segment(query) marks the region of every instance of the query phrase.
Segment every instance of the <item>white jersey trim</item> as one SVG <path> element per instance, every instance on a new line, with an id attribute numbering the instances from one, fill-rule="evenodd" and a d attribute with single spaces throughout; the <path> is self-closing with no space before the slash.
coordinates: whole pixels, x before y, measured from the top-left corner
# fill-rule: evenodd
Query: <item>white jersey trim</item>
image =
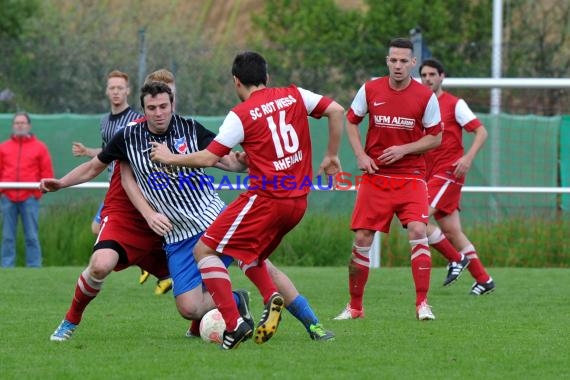
<path id="1" fill-rule="evenodd" d="M 298 87 L 298 89 L 304 102 L 307 113 L 310 115 L 316 107 L 323 97 L 323 96 L 302 88 Z"/>
<path id="2" fill-rule="evenodd" d="M 424 128 L 431 128 L 441 123 L 441 114 L 439 106 L 439 103 L 435 94 L 432 94 L 429 100 L 425 110 L 424 116 L 422 121 Z"/>
<path id="3" fill-rule="evenodd" d="M 216 251 L 223 254 L 223 250 L 231 238 L 241 222 L 247 213 L 253 205 L 258 195 L 252 195 L 248 201 L 248 202 L 240 212 L 230 227 L 221 241 L 217 247 Z"/>
<path id="4" fill-rule="evenodd" d="M 227 115 L 219 129 L 218 135 L 216 136 L 214 140 L 230 149 L 244 141 L 244 129 L 243 124 L 241 120 L 235 112 L 230 111 Z"/>
<path id="5" fill-rule="evenodd" d="M 467 104 L 463 99 L 459 99 L 456 104 L 455 109 L 455 118 L 458 124 L 463 127 L 473 120 L 477 118 L 475 114 L 471 111 Z"/>
<path id="6" fill-rule="evenodd" d="M 430 205 L 431 208 L 437 209 L 437 206 L 442 197 L 452 181 L 448 180 L 442 185 L 442 186 L 434 198 Z"/>
<path id="7" fill-rule="evenodd" d="M 351 105 L 351 108 L 354 114 L 359 117 L 364 117 L 368 112 L 368 107 L 367 103 L 366 96 L 365 84 L 360 87 Z"/>

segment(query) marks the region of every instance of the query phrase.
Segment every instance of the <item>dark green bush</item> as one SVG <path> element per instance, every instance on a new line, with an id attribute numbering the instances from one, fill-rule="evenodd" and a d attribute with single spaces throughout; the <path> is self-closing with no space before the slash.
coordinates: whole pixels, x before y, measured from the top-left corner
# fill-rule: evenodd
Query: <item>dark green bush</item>
<path id="1" fill-rule="evenodd" d="M 565 238 L 570 228 L 570 222 L 565 220 L 519 219 L 509 219 L 493 224 L 465 225 L 465 232 L 474 244 L 484 265 L 492 266 L 539 267 L 570 267 L 570 242 Z M 353 233 L 349 229 L 350 213 L 340 215 L 309 210 L 300 224 L 285 238 L 272 257 L 272 261 L 280 265 L 297 266 L 345 266 L 350 258 Z M 90 230 L 90 224 L 100 200 L 96 198 L 85 198 L 71 201 L 67 204 L 56 204 L 43 206 L 40 218 L 40 238 L 43 250 L 44 266 L 57 266 L 84 265 L 88 263 L 95 237 Z M 382 235 L 381 244 L 381 266 L 409 266 L 409 246 L 405 232 L 395 220 L 389 235 Z M 24 265 L 24 246 L 21 228 L 18 239 L 18 265 Z M 445 262 L 438 253 L 432 250 L 432 258 L 435 266 L 444 266 Z"/>

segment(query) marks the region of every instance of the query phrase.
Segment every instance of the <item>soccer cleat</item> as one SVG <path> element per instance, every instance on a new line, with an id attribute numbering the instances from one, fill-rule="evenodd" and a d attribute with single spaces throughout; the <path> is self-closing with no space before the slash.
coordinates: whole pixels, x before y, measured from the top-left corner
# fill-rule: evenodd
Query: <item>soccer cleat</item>
<path id="1" fill-rule="evenodd" d="M 490 279 L 485 283 L 474 283 L 469 294 L 472 295 L 476 296 L 488 294 L 492 293 L 495 289 L 495 285 L 492 279 Z"/>
<path id="2" fill-rule="evenodd" d="M 200 338 L 200 336 L 199 335 L 195 335 L 191 332 L 190 328 L 186 331 L 185 336 L 187 338 Z"/>
<path id="3" fill-rule="evenodd" d="M 424 301 L 421 304 L 416 307 L 416 313 L 417 319 L 421 321 L 428 320 L 435 320 L 435 317 L 433 313 L 432 314 L 431 306 L 426 303 L 428 302 Z"/>
<path id="4" fill-rule="evenodd" d="M 334 341 L 335 339 L 335 334 L 331 331 L 326 330 L 322 325 L 323 324 L 317 323 L 319 324 L 311 324 L 309 328 L 309 335 L 312 340 L 319 341 Z"/>
<path id="5" fill-rule="evenodd" d="M 141 269 L 141 273 L 139 277 L 139 282 L 141 285 L 145 283 L 148 279 L 150 275 L 150 273 L 146 271 Z"/>
<path id="6" fill-rule="evenodd" d="M 72 335 L 76 329 L 77 325 L 72 323 L 65 319 L 64 319 L 50 337 L 50 341 L 66 341 L 71 339 Z"/>
<path id="7" fill-rule="evenodd" d="M 267 341 L 275 334 L 281 319 L 281 314 L 284 307 L 284 297 L 278 293 L 274 293 L 270 298 L 266 304 L 262 315 L 255 331 L 255 343 L 260 344 L 264 343 Z"/>
<path id="8" fill-rule="evenodd" d="M 334 318 L 334 320 L 346 320 L 353 319 L 364 318 L 364 309 L 360 310 L 351 308 L 349 304 L 351 303 L 347 304 L 345 308 L 339 315 Z"/>
<path id="9" fill-rule="evenodd" d="M 196 335 L 192 333 L 190 328 L 189 327 L 185 334 L 185 337 L 188 338 L 200 338 L 200 335 Z"/>
<path id="10" fill-rule="evenodd" d="M 447 267 L 448 271 L 447 276 L 443 284 L 444 287 L 448 286 L 452 284 L 457 281 L 463 272 L 469 265 L 470 261 L 466 256 L 462 255 L 462 258 L 460 262 L 450 262 Z"/>
<path id="11" fill-rule="evenodd" d="M 163 280 L 158 280 L 154 292 L 155 295 L 160 295 L 165 294 L 171 290 L 172 288 L 172 278 L 168 278 Z"/>
<path id="12" fill-rule="evenodd" d="M 252 336 L 253 330 L 251 326 L 240 317 L 238 320 L 237 328 L 232 332 L 224 331 L 222 343 L 220 347 L 223 349 L 228 350 L 234 349 L 238 347 L 240 343 L 248 339 Z"/>
<path id="13" fill-rule="evenodd" d="M 252 329 L 255 327 L 255 323 L 250 311 L 249 306 L 249 292 L 246 290 L 240 289 L 233 292 L 238 296 L 239 300 L 238 309 L 240 315 L 246 323 L 250 325 Z"/>

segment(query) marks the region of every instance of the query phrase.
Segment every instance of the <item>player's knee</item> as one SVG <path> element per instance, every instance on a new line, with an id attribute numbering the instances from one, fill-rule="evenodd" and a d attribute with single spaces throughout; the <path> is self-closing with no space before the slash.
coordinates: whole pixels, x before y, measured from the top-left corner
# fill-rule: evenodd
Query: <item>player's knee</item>
<path id="1" fill-rule="evenodd" d="M 410 240 L 414 240 L 426 238 L 426 225 L 422 223 L 418 222 L 412 222 L 407 225 L 408 235 Z"/>
<path id="2" fill-rule="evenodd" d="M 194 249 L 193 253 L 194 257 L 197 262 L 202 259 L 207 257 L 211 255 L 217 255 L 217 252 L 213 250 L 199 240 Z"/>
<path id="3" fill-rule="evenodd" d="M 441 230 L 442 232 L 448 240 L 453 241 L 455 241 L 460 240 L 463 235 L 462 229 L 456 226 L 449 226 L 443 227 L 442 225 Z"/>
<path id="4" fill-rule="evenodd" d="M 180 314 L 183 318 L 190 320 L 197 320 L 201 319 L 204 314 L 204 311 L 199 309 L 196 305 L 188 304 L 178 304 L 177 307 Z"/>
<path id="5" fill-rule="evenodd" d="M 109 275 L 112 270 L 112 267 L 110 270 L 107 266 L 103 265 L 99 265 L 98 263 L 92 263 L 89 267 L 89 274 L 94 278 L 98 280 L 103 280 Z"/>
<path id="6" fill-rule="evenodd" d="M 363 230 L 357 230 L 355 234 L 354 240 L 353 243 L 354 246 L 363 247 L 370 247 L 372 244 L 374 236 L 375 231 Z"/>
<path id="7" fill-rule="evenodd" d="M 108 249 L 99 249 L 92 255 L 90 260 L 89 267 L 90 272 L 95 278 L 102 279 L 109 275 L 118 263 L 118 254 L 114 250 Z"/>

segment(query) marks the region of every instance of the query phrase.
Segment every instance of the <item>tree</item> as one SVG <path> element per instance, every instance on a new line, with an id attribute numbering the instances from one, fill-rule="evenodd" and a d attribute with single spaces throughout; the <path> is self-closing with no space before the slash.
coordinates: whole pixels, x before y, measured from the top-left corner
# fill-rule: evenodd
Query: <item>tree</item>
<path id="1" fill-rule="evenodd" d="M 356 91 L 359 83 L 373 76 L 385 75 L 387 71 L 385 63 L 388 42 L 394 37 L 408 37 L 411 28 L 420 27 L 433 54 L 443 61 L 453 75 L 484 76 L 489 75 L 491 23 L 491 11 L 486 1 L 442 0 L 382 0 L 367 0 L 365 9 L 350 11 L 340 10 L 332 0 L 267 0 L 262 15 L 254 16 L 254 23 L 263 33 L 263 40 L 258 43 L 272 66 L 271 73 L 282 82 L 295 81 L 300 85 L 325 93 L 332 94 L 344 104 L 348 103 Z"/>
<path id="2" fill-rule="evenodd" d="M 177 78 L 177 103 L 181 112 L 189 113 L 214 114 L 224 113 L 236 100 L 231 84 L 231 75 L 228 68 L 231 61 L 231 51 L 211 47 L 209 35 L 202 29 L 205 21 L 195 16 L 195 9 L 185 2 L 165 2 L 157 0 L 148 0 L 143 8 L 134 0 L 105 0 L 94 2 L 67 0 L 46 0 L 40 3 L 40 10 L 22 26 L 19 39 L 10 41 L 0 46 L 0 51 L 4 59 L 0 61 L 0 72 L 6 74 L 6 82 L 16 95 L 16 108 L 42 113 L 68 112 L 83 113 L 97 113 L 106 111 L 108 107 L 104 92 L 106 74 L 113 69 L 120 69 L 131 76 L 132 96 L 131 105 L 138 106 L 137 94 L 141 84 L 137 80 L 139 52 L 138 32 L 142 27 L 146 30 L 148 52 L 146 66 L 151 71 L 160 68 L 167 68 L 174 72 Z M 209 8 L 210 4 L 205 3 L 192 6 Z M 148 7 L 154 10 L 149 18 Z M 11 108 L 5 111 L 15 111 Z"/>
<path id="3" fill-rule="evenodd" d="M 0 0 L 0 8 L 2 12 L 0 19 L 0 38 L 10 37 L 11 38 L 17 38 L 21 32 L 26 21 L 35 14 L 38 8 L 37 0 Z"/>
<path id="4" fill-rule="evenodd" d="M 0 0 L 0 8 L 2 11 L 0 17 L 0 56 L 8 58 L 1 61 L 10 61 L 10 64 L 15 65 L 19 64 L 17 57 L 13 57 L 12 47 L 21 41 L 21 33 L 27 22 L 31 17 L 37 13 L 38 7 L 36 0 Z M 12 102 L 14 95 L 14 88 L 8 79 L 10 77 L 3 68 L 0 62 L 0 91 L 1 95 L 0 104 L 0 112 L 8 110 L 13 106 Z"/>
<path id="5" fill-rule="evenodd" d="M 261 32 L 262 39 L 258 39 L 255 44 L 268 61 L 270 73 L 275 85 L 288 85 L 291 81 L 319 93 L 339 95 L 353 78 L 347 67 L 353 67 L 354 49 L 359 49 L 351 42 L 357 38 L 360 18 L 356 11 L 341 11 L 332 0 L 315 0 L 307 1 L 285 0 L 267 0 L 262 14 L 253 16 L 254 24 Z"/>
<path id="6" fill-rule="evenodd" d="M 506 11 L 505 22 L 505 75 L 513 77 L 537 77 L 566 78 L 570 76 L 570 2 L 564 1 L 544 1 L 511 0 Z M 505 93 L 507 100 L 507 105 L 515 109 L 521 108 L 520 99 L 524 99 L 522 106 L 527 112 L 542 113 L 549 115 L 564 113 L 568 112 L 569 90 L 534 90 L 530 91 L 517 92 L 509 91 Z"/>

